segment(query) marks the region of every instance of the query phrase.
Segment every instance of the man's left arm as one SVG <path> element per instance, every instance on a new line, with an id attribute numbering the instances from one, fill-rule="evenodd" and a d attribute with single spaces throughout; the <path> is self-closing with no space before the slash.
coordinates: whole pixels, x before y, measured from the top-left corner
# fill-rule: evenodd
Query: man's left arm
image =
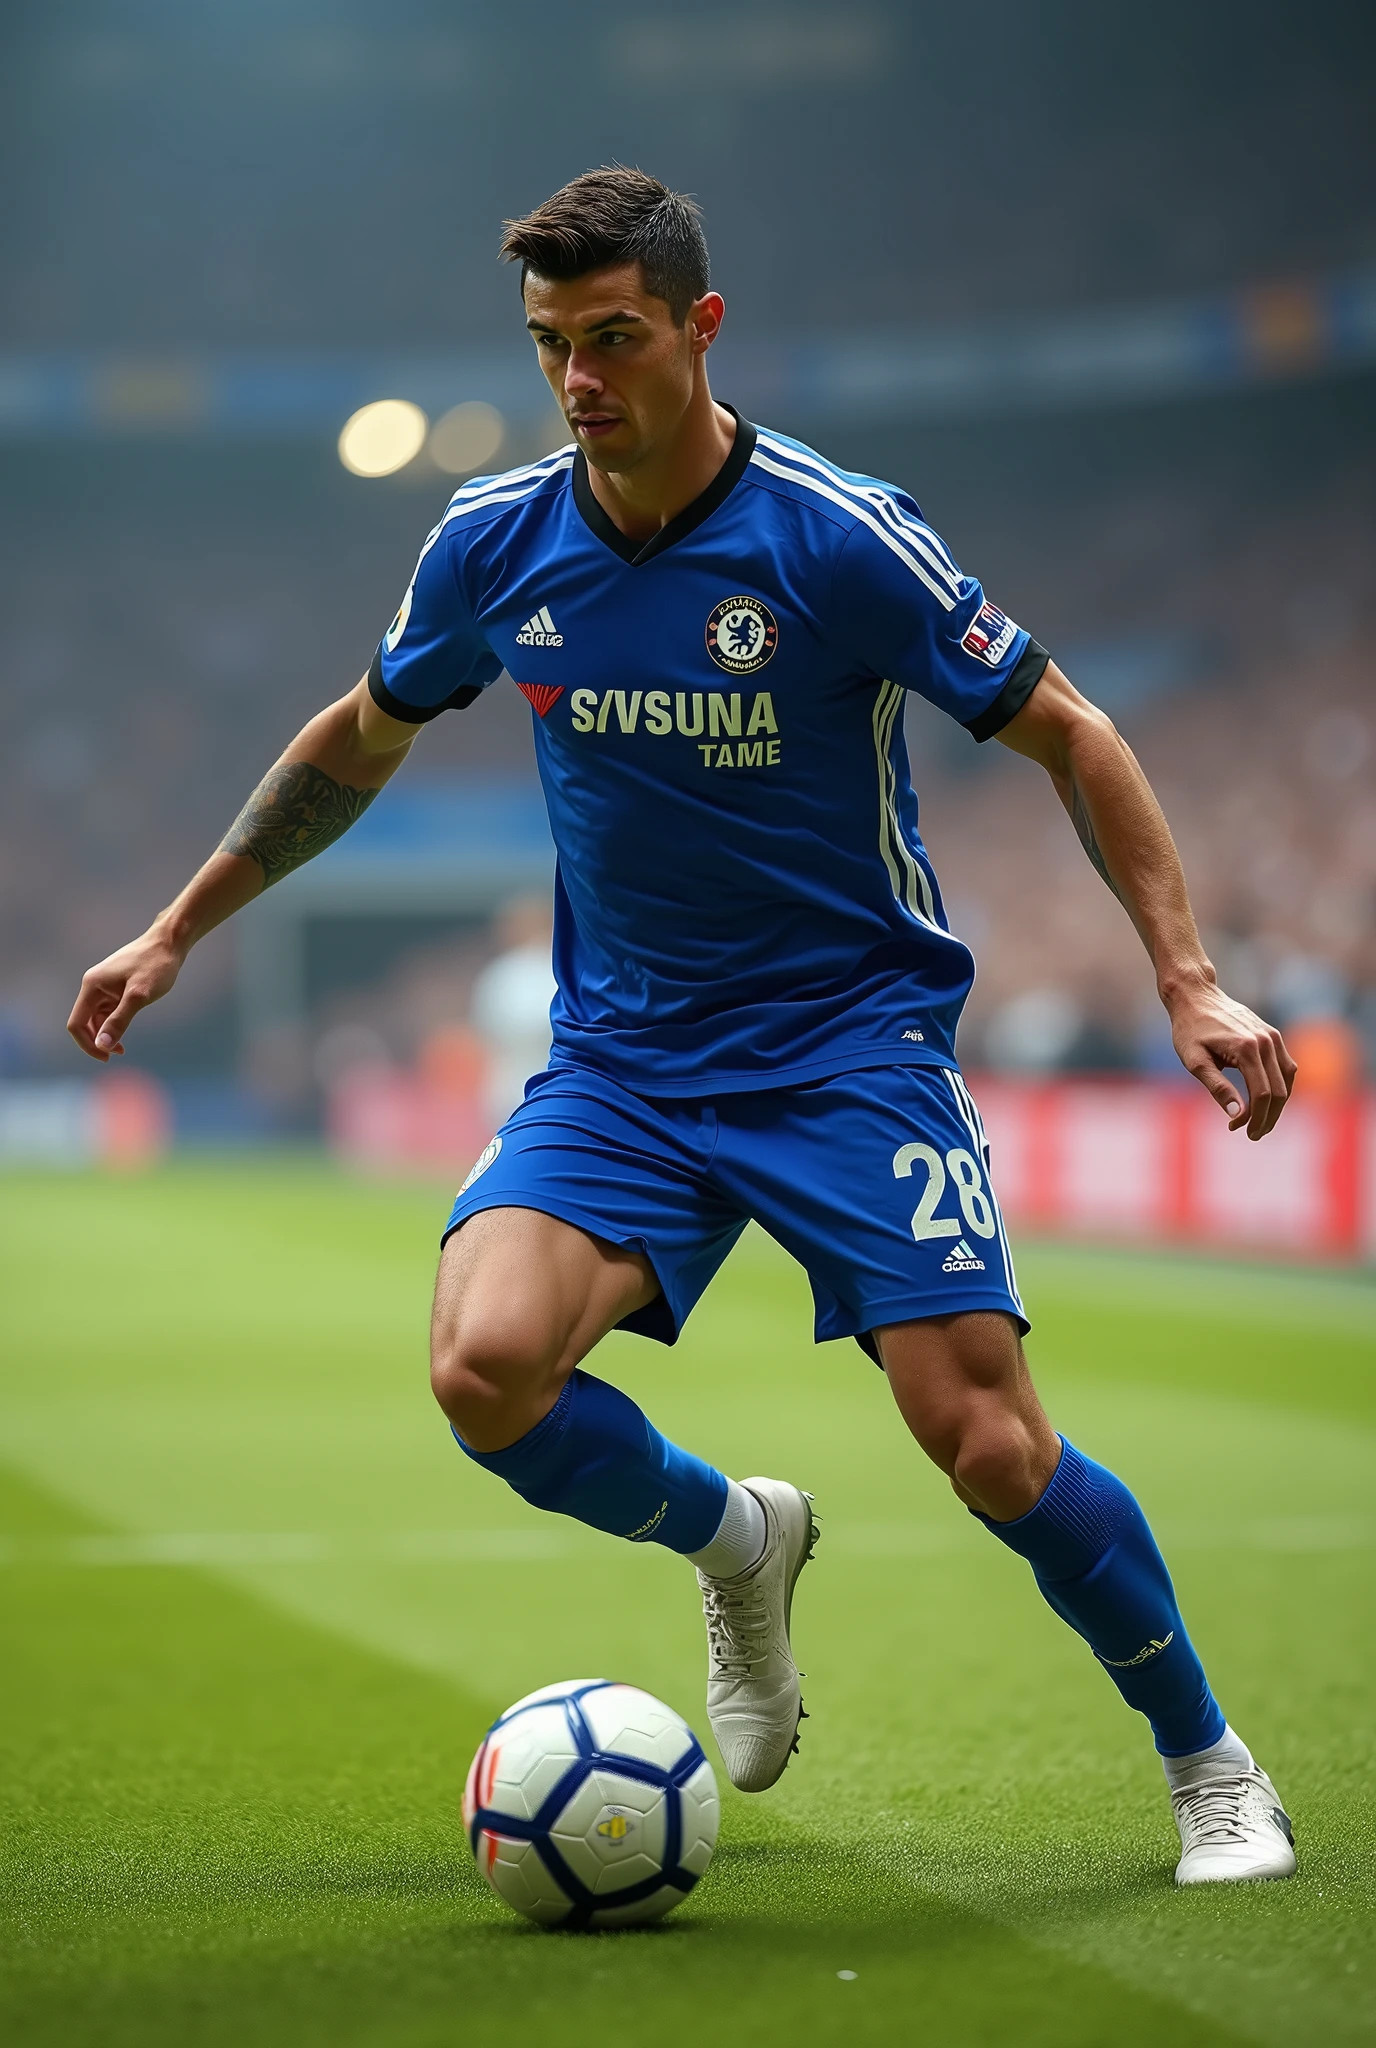
<path id="1" fill-rule="evenodd" d="M 1093 865 L 1124 906 L 1150 955 L 1179 1058 L 1228 1114 L 1231 1130 L 1246 1127 L 1249 1138 L 1257 1141 L 1273 1128 L 1288 1098 L 1296 1069 L 1279 1032 L 1221 991 L 1196 926 L 1178 853 L 1162 810 L 1134 755 L 1106 715 L 1083 698 L 1052 662 L 1021 709 L 997 735 L 1001 743 L 1045 767 Z M 1225 1068 L 1241 1074 L 1248 1098 L 1243 1104 Z"/>

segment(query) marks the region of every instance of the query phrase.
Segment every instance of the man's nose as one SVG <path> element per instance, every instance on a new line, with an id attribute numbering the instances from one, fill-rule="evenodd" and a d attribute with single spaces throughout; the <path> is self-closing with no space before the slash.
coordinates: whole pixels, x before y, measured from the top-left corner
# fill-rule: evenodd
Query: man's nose
<path id="1" fill-rule="evenodd" d="M 573 350 L 570 354 L 565 376 L 565 391 L 584 395 L 602 390 L 602 382 L 594 354 Z"/>

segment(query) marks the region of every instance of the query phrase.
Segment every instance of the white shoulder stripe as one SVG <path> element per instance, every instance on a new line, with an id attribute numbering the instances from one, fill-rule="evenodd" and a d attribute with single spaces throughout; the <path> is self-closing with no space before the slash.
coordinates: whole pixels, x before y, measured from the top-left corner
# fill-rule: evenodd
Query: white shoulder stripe
<path id="1" fill-rule="evenodd" d="M 420 551 L 412 579 L 412 586 L 423 562 L 449 523 L 468 511 L 492 504 L 515 502 L 530 496 L 547 480 L 560 471 L 570 467 L 576 450 L 571 446 L 540 466 L 506 473 L 502 476 L 484 480 L 487 485 L 511 482 L 516 479 L 525 479 L 520 487 L 504 491 L 485 489 L 481 495 L 464 499 L 462 492 L 456 494 L 443 517 L 431 531 Z"/>
<path id="2" fill-rule="evenodd" d="M 766 433 L 759 433 L 758 441 L 777 454 L 814 470 L 846 495 L 873 508 L 889 526 L 919 552 L 930 568 L 943 579 L 958 599 L 962 588 L 960 573 L 940 537 L 929 527 L 898 504 L 892 493 L 875 484 L 858 483 L 810 452 L 792 448 Z"/>
<path id="3" fill-rule="evenodd" d="M 549 479 L 572 466 L 575 450 L 571 449 L 539 468 L 513 472 L 484 480 L 480 486 L 474 486 L 471 495 L 457 493 L 450 503 L 445 518 L 490 503 L 509 502 L 528 495 Z"/>
<path id="4" fill-rule="evenodd" d="M 940 536 L 921 519 L 905 509 L 891 490 L 872 480 L 860 481 L 844 473 L 811 450 L 792 447 L 766 432 L 759 432 L 758 438 L 774 452 L 815 470 L 841 490 L 873 506 L 897 529 L 923 545 L 931 560 L 955 579 L 953 587 L 959 588 L 960 572 Z"/>
<path id="5" fill-rule="evenodd" d="M 502 490 L 490 489 L 477 496 L 465 500 L 457 499 L 452 502 L 432 539 L 448 524 L 470 511 L 490 506 L 517 502 L 534 494 L 542 484 L 561 471 L 571 467 L 573 458 L 572 450 L 565 461 L 556 463 L 513 488 Z M 493 482 L 507 482 L 504 477 Z"/>
<path id="6" fill-rule="evenodd" d="M 479 494 L 483 494 L 498 485 L 514 484 L 527 479 L 541 480 L 569 463 L 575 451 L 571 442 L 535 463 L 515 468 L 509 471 L 472 479 L 457 489 L 450 501 L 451 507 L 463 499 L 470 499 Z"/>
<path id="7" fill-rule="evenodd" d="M 801 485 L 845 510 L 868 527 L 875 535 L 926 587 L 946 612 L 955 609 L 956 599 L 945 586 L 946 578 L 939 584 L 910 548 L 855 499 L 844 495 L 824 480 L 787 467 L 762 454 L 758 446 L 750 458 L 751 464 L 783 479 Z"/>
<path id="8" fill-rule="evenodd" d="M 803 445 L 794 446 L 765 430 L 757 429 L 757 437 L 775 452 L 816 470 L 842 489 L 876 504 L 882 503 L 910 530 L 925 537 L 953 573 L 959 575 L 958 569 L 943 540 L 925 521 L 904 509 L 893 491 L 873 479 L 858 480 Z"/>

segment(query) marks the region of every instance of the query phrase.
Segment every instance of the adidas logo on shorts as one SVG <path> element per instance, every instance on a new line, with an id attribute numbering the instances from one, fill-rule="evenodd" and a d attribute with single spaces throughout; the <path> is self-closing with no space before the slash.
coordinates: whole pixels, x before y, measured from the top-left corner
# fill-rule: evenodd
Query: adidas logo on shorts
<path id="1" fill-rule="evenodd" d="M 942 1271 L 948 1274 L 986 1270 L 984 1261 L 978 1258 L 966 1240 L 962 1237 L 943 1262 Z"/>
<path id="2" fill-rule="evenodd" d="M 558 647 L 563 645 L 563 636 L 557 629 L 547 607 L 543 607 L 522 626 L 516 637 L 518 645 Z"/>

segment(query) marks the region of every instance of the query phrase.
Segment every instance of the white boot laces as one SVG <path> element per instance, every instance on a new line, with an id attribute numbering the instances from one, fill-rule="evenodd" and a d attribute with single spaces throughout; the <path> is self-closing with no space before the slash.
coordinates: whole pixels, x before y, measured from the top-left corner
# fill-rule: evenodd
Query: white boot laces
<path id="1" fill-rule="evenodd" d="M 704 1609 L 711 1657 L 717 1672 L 725 1678 L 747 1678 L 754 1666 L 766 1660 L 769 1647 L 770 1615 L 767 1601 L 762 1597 L 754 1579 L 739 1587 L 728 1581 L 708 1580 L 704 1584 Z"/>
<path id="2" fill-rule="evenodd" d="M 1244 1774 L 1206 1781 L 1199 1786 L 1182 1790 L 1176 1796 L 1181 1811 L 1187 1823 L 1192 1844 L 1208 1842 L 1243 1842 L 1248 1838 L 1243 1823 L 1243 1805 L 1253 1780 Z"/>

